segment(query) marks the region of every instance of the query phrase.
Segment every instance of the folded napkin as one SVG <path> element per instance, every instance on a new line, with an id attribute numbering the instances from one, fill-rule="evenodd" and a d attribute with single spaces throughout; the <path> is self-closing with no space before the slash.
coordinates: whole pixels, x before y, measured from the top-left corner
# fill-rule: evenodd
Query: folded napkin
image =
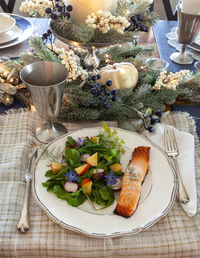
<path id="1" fill-rule="evenodd" d="M 155 131 L 154 133 L 150 133 L 146 131 L 146 136 L 153 142 L 160 147 L 165 151 L 164 144 L 164 129 L 168 127 L 169 127 L 173 128 L 177 142 L 177 143 L 179 150 L 179 155 L 177 156 L 177 160 L 182 180 L 183 183 L 189 196 L 190 200 L 187 204 L 182 204 L 181 202 L 181 205 L 183 209 L 187 214 L 187 215 L 191 217 L 195 215 L 197 211 L 197 197 L 196 186 L 195 171 L 194 148 L 194 138 L 192 134 L 185 132 L 181 132 L 179 131 L 175 128 L 168 125 L 159 124 L 155 127 Z"/>

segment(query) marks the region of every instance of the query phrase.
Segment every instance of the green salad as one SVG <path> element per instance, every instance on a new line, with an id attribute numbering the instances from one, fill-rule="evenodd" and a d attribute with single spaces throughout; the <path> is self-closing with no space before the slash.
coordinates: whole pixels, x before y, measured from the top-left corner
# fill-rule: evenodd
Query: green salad
<path id="1" fill-rule="evenodd" d="M 114 200 L 114 192 L 121 189 L 121 180 L 123 175 L 122 166 L 120 162 L 121 155 L 124 151 L 123 147 L 124 141 L 117 136 L 117 131 L 108 127 L 104 122 L 102 127 L 97 135 L 90 137 L 80 137 L 76 140 L 70 136 L 67 139 L 63 153 L 59 154 L 62 156 L 62 162 L 58 163 L 52 161 L 50 165 L 51 169 L 46 172 L 45 176 L 48 177 L 47 181 L 42 183 L 43 186 L 47 188 L 47 191 L 51 191 L 59 198 L 67 201 L 68 204 L 72 206 L 77 207 L 83 203 L 88 199 L 93 203 L 100 205 L 100 209 L 110 206 Z"/>

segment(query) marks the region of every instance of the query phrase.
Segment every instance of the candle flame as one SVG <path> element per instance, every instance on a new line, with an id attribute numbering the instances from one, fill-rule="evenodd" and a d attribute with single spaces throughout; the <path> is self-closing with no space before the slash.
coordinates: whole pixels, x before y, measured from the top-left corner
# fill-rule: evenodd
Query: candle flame
<path id="1" fill-rule="evenodd" d="M 71 43 L 75 46 L 79 46 L 79 43 L 74 41 Z"/>
<path id="2" fill-rule="evenodd" d="M 30 106 L 30 110 L 33 112 L 36 112 L 36 110 L 34 106 L 34 105 L 31 104 Z"/>

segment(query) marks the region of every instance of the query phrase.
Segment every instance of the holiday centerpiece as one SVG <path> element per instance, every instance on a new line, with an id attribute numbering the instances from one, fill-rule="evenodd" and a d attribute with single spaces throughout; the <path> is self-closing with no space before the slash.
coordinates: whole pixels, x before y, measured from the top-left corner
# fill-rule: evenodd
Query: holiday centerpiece
<path id="1" fill-rule="evenodd" d="M 63 64 L 69 71 L 69 75 L 67 80 L 59 119 L 64 120 L 80 121 L 91 120 L 115 120 L 121 123 L 128 120 L 135 119 L 140 119 L 145 127 L 148 131 L 153 131 L 153 124 L 160 121 L 162 115 L 162 111 L 166 109 L 166 104 L 171 104 L 175 102 L 177 98 L 199 104 L 200 102 L 200 74 L 194 74 L 189 71 L 181 71 L 177 73 L 171 73 L 164 70 L 151 70 L 151 62 L 146 62 L 145 56 L 150 56 L 155 49 L 151 46 L 144 46 L 136 45 L 133 41 L 136 30 L 148 31 L 147 21 L 151 22 L 155 21 L 155 15 L 150 12 L 148 8 L 148 1 L 117 1 L 116 11 L 103 10 L 87 16 L 86 22 L 76 21 L 70 18 L 74 10 L 73 6 L 67 3 L 67 5 L 62 1 L 51 1 L 52 6 L 45 8 L 45 14 L 51 17 L 50 29 L 41 36 L 32 36 L 30 40 L 30 45 L 32 50 L 21 54 L 18 59 L 6 61 L 1 64 L 0 77 L 2 81 L 0 85 L 1 89 L 0 101 L 8 106 L 14 98 L 23 103 L 29 107 L 31 103 L 30 98 L 25 86 L 19 81 L 19 73 L 22 68 L 28 64 L 39 61 L 50 61 Z M 97 44 L 106 44 L 107 48 L 97 48 L 96 53 L 99 63 L 99 71 L 92 72 L 88 71 L 85 57 L 87 53 L 83 49 L 86 43 L 93 47 Z M 65 40 L 72 42 L 76 42 L 76 48 L 71 43 L 67 49 L 56 46 L 53 41 L 53 35 L 59 34 Z M 127 26 L 129 27 L 124 26 L 124 21 L 128 21 Z M 15 86 L 15 92 L 10 90 Z"/>
<path id="2" fill-rule="evenodd" d="M 93 1 L 89 0 L 85 1 L 81 0 L 52 0 L 50 5 L 45 8 L 45 15 L 51 18 L 50 24 L 50 28 L 56 38 L 63 42 L 77 47 L 77 46 L 88 49 L 88 54 L 85 59 L 85 66 L 94 72 L 99 65 L 99 61 L 95 53 L 96 48 L 108 47 L 112 45 L 128 42 L 135 40 L 135 30 L 139 31 L 148 32 L 148 25 L 152 24 L 158 19 L 155 13 L 149 11 L 149 1 L 147 0 L 136 1 L 128 0 L 115 0 L 101 1 L 95 0 Z M 39 1 L 36 5 L 36 0 L 32 4 L 27 0 L 22 3 L 20 10 L 34 14 L 34 12 L 38 14 L 38 7 L 40 3 Z M 41 9 L 44 9 L 44 1 L 41 4 Z M 49 5 L 49 1 L 45 3 Z"/>

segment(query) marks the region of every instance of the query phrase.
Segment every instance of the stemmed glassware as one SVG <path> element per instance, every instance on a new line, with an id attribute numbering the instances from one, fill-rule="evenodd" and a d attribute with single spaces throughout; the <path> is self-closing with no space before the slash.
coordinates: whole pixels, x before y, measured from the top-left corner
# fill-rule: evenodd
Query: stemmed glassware
<path id="1" fill-rule="evenodd" d="M 180 5 L 177 6 L 178 20 L 178 38 L 179 42 L 183 44 L 182 47 L 182 51 L 171 54 L 170 59 L 174 62 L 180 64 L 190 64 L 194 61 L 193 60 L 192 56 L 188 55 L 186 52 L 187 45 L 189 45 L 193 43 L 194 42 L 200 28 L 200 15 L 193 15 L 185 13 L 184 14 L 181 10 Z"/>
<path id="2" fill-rule="evenodd" d="M 36 138 L 43 143 L 47 143 L 51 141 L 57 137 L 62 135 L 67 132 L 66 128 L 61 124 L 53 122 L 54 118 L 58 117 L 61 105 L 64 87 L 68 76 L 68 71 L 64 65 L 58 63 L 50 62 L 36 62 L 26 66 L 21 70 L 20 75 L 21 80 L 25 83 L 29 91 L 34 105 L 38 114 L 44 121 L 40 127 L 36 129 Z"/>

